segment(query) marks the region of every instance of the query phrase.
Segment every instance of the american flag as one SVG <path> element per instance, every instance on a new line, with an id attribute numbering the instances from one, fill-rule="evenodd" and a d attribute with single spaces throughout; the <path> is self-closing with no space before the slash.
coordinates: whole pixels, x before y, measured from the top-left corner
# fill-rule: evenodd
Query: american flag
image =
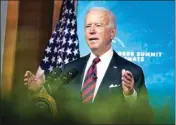
<path id="1" fill-rule="evenodd" d="M 44 73 L 52 72 L 54 68 L 58 67 L 62 68 L 63 65 L 68 63 L 80 57 L 79 46 L 77 33 L 77 29 L 76 12 L 74 6 L 75 5 L 74 0 L 63 0 L 62 2 L 59 19 L 57 23 L 56 27 L 48 43 L 44 53 L 44 56 L 38 69 L 37 74 L 42 71 L 46 72 Z"/>

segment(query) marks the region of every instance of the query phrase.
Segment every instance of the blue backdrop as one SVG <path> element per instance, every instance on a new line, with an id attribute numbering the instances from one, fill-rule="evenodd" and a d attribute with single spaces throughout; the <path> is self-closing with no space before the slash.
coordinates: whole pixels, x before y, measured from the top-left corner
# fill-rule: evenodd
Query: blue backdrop
<path id="1" fill-rule="evenodd" d="M 155 110 L 157 123 L 174 123 L 175 115 L 174 109 L 175 111 L 174 105 L 175 99 L 174 95 L 175 91 L 174 86 L 174 76 L 175 72 L 174 65 L 174 17 L 174 1 L 79 1 L 78 4 L 78 16 L 77 14 L 78 29 L 81 57 L 89 53 L 89 49 L 86 43 L 84 34 L 84 21 L 85 15 L 89 8 L 97 6 L 106 8 L 112 11 L 117 18 L 116 22 L 117 26 L 117 34 L 115 39 L 113 40 L 112 45 L 115 50 L 120 55 L 129 60 L 141 66 L 143 69 L 145 77 L 145 83 L 147 87 L 150 99 L 150 103 Z"/>

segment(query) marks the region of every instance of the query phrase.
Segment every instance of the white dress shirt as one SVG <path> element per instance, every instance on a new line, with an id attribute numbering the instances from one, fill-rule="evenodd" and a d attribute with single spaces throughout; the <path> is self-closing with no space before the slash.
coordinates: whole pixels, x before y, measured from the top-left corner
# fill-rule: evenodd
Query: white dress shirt
<path id="1" fill-rule="evenodd" d="M 109 50 L 99 57 L 101 61 L 100 62 L 96 64 L 97 70 L 97 79 L 94 93 L 93 97 L 92 102 L 94 102 L 95 97 L 97 93 L 103 78 L 106 72 L 111 60 L 113 56 L 113 50 L 111 47 Z M 86 66 L 83 79 L 82 84 L 82 88 L 83 86 L 85 77 L 87 72 L 89 68 L 92 64 L 92 61 L 97 57 L 91 52 L 89 59 Z M 128 96 L 125 96 L 125 99 L 128 101 L 126 102 L 132 103 L 136 100 L 137 96 L 137 94 L 135 90 L 132 95 Z"/>

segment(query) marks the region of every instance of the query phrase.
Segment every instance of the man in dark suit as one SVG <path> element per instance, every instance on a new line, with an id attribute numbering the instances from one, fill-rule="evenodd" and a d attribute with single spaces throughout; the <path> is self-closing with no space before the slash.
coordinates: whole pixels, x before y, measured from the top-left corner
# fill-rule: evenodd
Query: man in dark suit
<path id="1" fill-rule="evenodd" d="M 112 49 L 111 44 L 112 39 L 115 37 L 116 33 L 115 16 L 109 11 L 103 8 L 93 8 L 88 11 L 86 16 L 85 25 L 85 34 L 87 43 L 91 51 L 92 52 L 88 55 L 65 65 L 63 69 L 63 74 L 69 72 L 69 70 L 75 68 L 78 72 L 77 76 L 66 85 L 59 89 L 59 91 L 53 95 L 58 105 L 59 121 L 78 123 L 131 123 L 129 124 L 138 123 L 149 123 L 151 119 L 149 117 L 152 111 L 148 101 L 147 92 L 145 85 L 143 72 L 141 68 L 135 64 L 121 57 Z M 42 79 L 34 79 L 34 75 L 28 70 L 25 75 L 25 84 L 32 84 L 28 81 L 33 77 L 34 83 L 41 83 Z M 37 90 L 40 88 L 39 84 L 35 87 L 31 87 Z"/>

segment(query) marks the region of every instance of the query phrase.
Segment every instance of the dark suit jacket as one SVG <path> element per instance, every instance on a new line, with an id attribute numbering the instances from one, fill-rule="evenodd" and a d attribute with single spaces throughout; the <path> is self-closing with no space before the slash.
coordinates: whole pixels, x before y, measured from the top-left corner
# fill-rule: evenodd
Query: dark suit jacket
<path id="1" fill-rule="evenodd" d="M 84 72 L 87 62 L 89 58 L 90 54 L 77 60 L 65 65 L 63 72 L 64 73 L 68 72 L 70 69 L 75 68 L 78 70 L 78 74 L 69 84 L 62 86 L 54 96 L 57 101 L 58 111 L 58 119 L 63 122 L 84 123 L 116 123 L 114 124 L 121 123 L 147 123 L 152 122 L 150 118 L 152 115 L 151 107 L 150 107 L 147 95 L 147 91 L 145 85 L 143 72 L 141 68 L 135 64 L 121 57 L 116 53 L 114 52 L 112 59 L 106 72 L 93 103 L 91 104 L 81 104 L 81 89 Z M 134 82 L 134 87 L 137 93 L 137 101 L 132 106 L 127 103 L 122 92 L 122 87 L 121 83 L 122 83 L 121 79 L 122 69 L 128 70 L 133 73 L 135 84 Z M 112 84 L 120 85 L 118 87 L 110 88 L 108 87 Z"/>

